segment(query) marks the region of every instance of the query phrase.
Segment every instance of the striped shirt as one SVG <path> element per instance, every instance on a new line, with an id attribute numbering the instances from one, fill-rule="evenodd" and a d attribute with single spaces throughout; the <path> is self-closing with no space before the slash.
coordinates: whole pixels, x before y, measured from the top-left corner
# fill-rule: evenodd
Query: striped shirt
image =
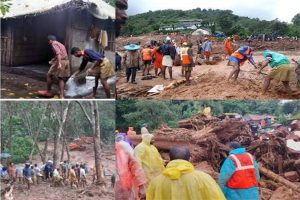
<path id="1" fill-rule="evenodd" d="M 63 59 L 67 60 L 68 58 L 68 56 L 65 46 L 61 43 L 57 41 L 53 41 L 51 45 L 52 48 L 56 58 L 57 58 L 58 55 L 60 55 L 62 60 L 65 60 Z"/>

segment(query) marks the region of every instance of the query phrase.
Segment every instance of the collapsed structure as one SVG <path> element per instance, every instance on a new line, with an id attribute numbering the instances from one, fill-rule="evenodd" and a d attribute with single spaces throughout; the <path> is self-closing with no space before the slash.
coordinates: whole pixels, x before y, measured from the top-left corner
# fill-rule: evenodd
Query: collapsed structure
<path id="1" fill-rule="evenodd" d="M 288 141 L 292 140 L 298 145 L 300 145 L 300 137 L 294 134 L 300 127 L 294 125 L 291 132 L 286 128 L 281 127 L 270 132 L 266 132 L 259 135 L 254 135 L 251 131 L 249 124 L 242 119 L 231 119 L 225 118 L 221 120 L 213 117 L 210 120 L 200 113 L 190 118 L 178 121 L 178 128 L 169 128 L 166 124 L 162 124 L 160 128 L 153 133 L 155 139 L 154 144 L 159 150 L 164 158 L 168 159 L 166 153 L 171 148 L 175 146 L 187 146 L 191 152 L 191 162 L 197 167 L 207 172 L 216 179 L 222 163 L 227 156 L 230 149 L 227 144 L 229 141 L 239 141 L 247 150 L 247 151 L 254 155 L 259 164 L 259 168 L 262 178 L 260 182 L 260 190 L 262 199 L 269 199 L 273 195 L 279 195 L 283 193 L 288 197 L 293 199 L 300 198 L 300 151 L 295 150 L 287 146 Z M 141 136 L 130 136 L 135 145 L 141 141 Z"/>
<path id="2" fill-rule="evenodd" d="M 48 44 L 47 35 L 55 35 L 59 41 L 65 45 L 69 55 L 72 47 L 75 46 L 81 48 L 90 48 L 99 51 L 107 50 L 114 51 L 114 45 L 115 35 L 114 31 L 115 9 L 102 0 L 25 0 L 23 1 L 13 0 L 9 12 L 2 16 L 1 27 L 1 65 L 13 66 L 44 63 L 49 61 L 52 55 L 52 51 Z M 80 60 L 70 57 L 71 66 L 79 65 Z"/>

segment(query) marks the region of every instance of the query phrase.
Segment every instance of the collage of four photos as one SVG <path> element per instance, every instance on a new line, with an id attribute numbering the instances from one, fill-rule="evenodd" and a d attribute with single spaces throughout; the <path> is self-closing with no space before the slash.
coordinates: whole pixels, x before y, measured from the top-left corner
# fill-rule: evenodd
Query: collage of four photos
<path id="1" fill-rule="evenodd" d="M 300 3 L 290 0 L 253 0 L 249 2 L 234 0 L 223 1 L 219 0 L 163 0 L 0 0 L 1 28 L 1 82 L 0 89 L 1 137 L 0 168 L 1 200 L 78 200 L 259 200 L 300 200 Z"/>

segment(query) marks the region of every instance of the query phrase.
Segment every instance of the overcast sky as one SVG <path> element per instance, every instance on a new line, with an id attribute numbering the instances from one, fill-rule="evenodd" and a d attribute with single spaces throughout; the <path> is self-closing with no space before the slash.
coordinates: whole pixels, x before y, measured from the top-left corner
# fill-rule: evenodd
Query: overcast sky
<path id="1" fill-rule="evenodd" d="M 228 9 L 232 10 L 234 14 L 241 16 L 247 16 L 251 18 L 257 18 L 267 20 L 272 20 L 278 18 L 280 21 L 291 22 L 292 18 L 298 13 L 300 13 L 300 0 L 252 0 L 248 1 L 244 0 L 184 0 L 128 0 L 129 4 L 128 15 L 134 15 L 140 13 L 148 12 L 150 10 L 154 11 L 156 10 L 175 9 L 179 9 L 184 10 L 193 9 L 198 7 L 202 8 L 221 9 Z"/>

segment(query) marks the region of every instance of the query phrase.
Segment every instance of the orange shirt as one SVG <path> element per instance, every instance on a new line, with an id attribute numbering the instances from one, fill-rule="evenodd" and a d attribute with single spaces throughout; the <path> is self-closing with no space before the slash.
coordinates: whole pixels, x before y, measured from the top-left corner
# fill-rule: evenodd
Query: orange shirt
<path id="1" fill-rule="evenodd" d="M 154 67 L 157 68 L 161 68 L 162 66 L 162 62 L 163 56 L 159 51 L 158 53 L 158 48 L 160 47 L 155 48 L 152 52 L 152 54 L 155 58 L 154 63 Z"/>
<path id="2" fill-rule="evenodd" d="M 141 51 L 142 57 L 142 58 L 145 62 L 146 61 L 152 60 L 151 53 L 152 55 L 152 50 L 149 48 L 145 48 Z"/>

